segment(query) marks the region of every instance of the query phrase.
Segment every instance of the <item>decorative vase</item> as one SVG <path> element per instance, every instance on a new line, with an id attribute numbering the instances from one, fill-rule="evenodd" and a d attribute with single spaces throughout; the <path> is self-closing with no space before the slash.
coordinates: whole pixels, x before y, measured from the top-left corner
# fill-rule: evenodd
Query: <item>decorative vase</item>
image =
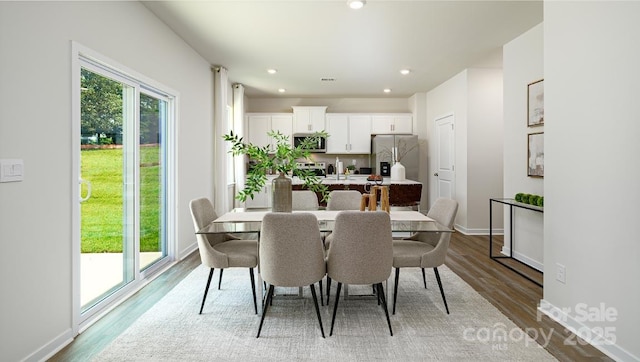
<path id="1" fill-rule="evenodd" d="M 279 176 L 273 179 L 272 184 L 272 212 L 292 212 L 292 182 L 290 178 L 286 177 L 284 173 L 281 172 Z"/>
<path id="2" fill-rule="evenodd" d="M 400 162 L 396 161 L 396 162 L 391 168 L 391 180 L 394 181 L 403 181 L 406 179 L 405 176 L 405 168 Z"/>

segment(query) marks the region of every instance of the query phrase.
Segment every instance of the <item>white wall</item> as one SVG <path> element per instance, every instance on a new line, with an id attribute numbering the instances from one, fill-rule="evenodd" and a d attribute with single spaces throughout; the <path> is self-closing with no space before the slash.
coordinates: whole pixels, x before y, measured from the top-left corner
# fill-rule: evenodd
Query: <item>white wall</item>
<path id="1" fill-rule="evenodd" d="M 410 103 L 411 111 L 413 114 L 414 134 L 418 135 L 419 145 L 419 161 L 418 180 L 423 184 L 422 188 L 420 204 L 420 210 L 428 210 L 431 204 L 429 198 L 428 155 L 427 128 L 428 121 L 427 116 L 427 93 L 416 93 L 409 99 Z"/>
<path id="2" fill-rule="evenodd" d="M 431 91 L 427 93 L 427 126 L 429 178 L 429 199 L 434 201 L 437 196 L 435 157 L 437 153 L 437 146 L 435 138 L 435 120 L 448 115 L 454 115 L 455 149 L 455 199 L 460 203 L 456 220 L 456 228 L 464 233 L 475 234 L 488 234 L 488 198 L 502 195 L 502 129 L 503 125 L 502 110 L 502 73 L 501 69 L 477 68 L 470 68 L 453 77 Z M 495 226 L 502 227 L 502 220 L 494 220 Z"/>
<path id="3" fill-rule="evenodd" d="M 3 360 L 41 359 L 72 335 L 72 273 L 71 208 L 78 196 L 72 194 L 71 164 L 72 150 L 76 145 L 71 144 L 71 40 L 75 41 L 179 92 L 178 139 L 178 251 L 183 254 L 193 249 L 195 242 L 192 223 L 188 210 L 188 200 L 202 195 L 211 197 L 213 150 L 211 145 L 212 125 L 212 79 L 208 64 L 145 8 L 137 2 L 0 2 L 0 158 L 18 158 L 24 160 L 25 178 L 23 182 L 0 184 L 0 240 L 4 257 L 0 265 L 0 349 Z"/>
<path id="4" fill-rule="evenodd" d="M 377 112 L 382 113 L 386 112 L 393 113 L 402 113 L 411 111 L 411 106 L 408 98 L 249 98 L 246 103 L 247 107 L 247 112 L 285 112 L 292 113 L 292 106 L 327 106 L 327 113 L 350 113 L 369 112 L 373 113 Z"/>
<path id="5" fill-rule="evenodd" d="M 435 136 L 435 120 L 448 115 L 454 115 L 455 133 L 455 193 L 454 197 L 459 203 L 456 225 L 467 225 L 467 195 L 466 191 L 467 165 L 466 131 L 467 127 L 467 69 L 427 93 L 427 116 L 428 164 L 429 168 L 428 175 L 429 200 L 435 200 L 437 196 L 437 178 L 432 175 L 436 172 L 435 165 L 437 152 Z"/>
<path id="6" fill-rule="evenodd" d="M 500 196 L 503 191 L 503 102 L 503 74 L 502 69 L 478 68 L 472 68 L 467 71 L 468 81 L 468 101 L 467 172 L 468 178 L 467 207 L 468 211 L 466 228 L 468 233 L 488 234 L 488 220 L 489 198 Z M 501 227 L 501 222 L 496 224 Z"/>
<path id="7" fill-rule="evenodd" d="M 615 338 L 615 344 L 599 346 L 619 360 L 640 360 L 638 337 L 640 322 L 640 239 L 637 226 L 640 215 L 640 144 L 637 139 L 640 134 L 640 48 L 636 45 L 640 35 L 640 2 L 565 2 L 547 1 L 544 9 L 545 133 L 546 164 L 545 169 L 544 260 L 546 272 L 544 278 L 544 300 L 556 308 L 571 308 L 565 324 L 582 330 L 584 335 L 595 337 L 598 329 L 609 328 L 609 335 Z M 576 309 L 581 303 L 593 308 L 613 308 L 618 316 L 600 321 L 585 321 Z M 566 266 L 566 284 L 555 280 L 556 262 Z"/>
<path id="8" fill-rule="evenodd" d="M 543 35 L 543 24 L 539 24 L 507 44 L 503 47 L 504 101 L 504 198 L 514 198 L 516 193 L 522 192 L 544 196 L 544 178 L 527 177 L 527 152 L 528 133 L 544 132 L 544 126 L 527 127 L 527 85 L 544 78 Z M 544 233 L 543 213 L 521 209 L 516 209 L 514 216 L 514 253 L 517 258 L 541 270 L 543 269 L 543 255 Z M 510 227 L 509 220 L 509 213 L 505 210 L 505 218 L 504 223 L 506 230 Z M 505 234 L 505 242 L 509 242 L 510 237 L 508 230 Z"/>

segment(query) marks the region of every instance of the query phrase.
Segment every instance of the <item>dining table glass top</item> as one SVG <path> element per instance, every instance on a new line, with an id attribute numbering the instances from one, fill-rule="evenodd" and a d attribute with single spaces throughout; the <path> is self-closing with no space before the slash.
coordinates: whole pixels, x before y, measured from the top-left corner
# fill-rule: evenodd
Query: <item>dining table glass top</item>
<path id="1" fill-rule="evenodd" d="M 222 215 L 196 233 L 200 234 L 221 233 L 254 233 L 260 231 L 262 219 L 266 213 L 271 212 L 270 209 L 253 209 L 237 208 Z M 452 230 L 421 213 L 417 211 L 407 210 L 390 210 L 390 215 L 392 232 L 452 232 Z M 335 225 L 335 219 L 339 211 L 322 210 L 304 211 L 292 211 L 295 212 L 304 212 L 314 214 L 318 220 L 318 225 L 321 232 L 332 232 Z"/>

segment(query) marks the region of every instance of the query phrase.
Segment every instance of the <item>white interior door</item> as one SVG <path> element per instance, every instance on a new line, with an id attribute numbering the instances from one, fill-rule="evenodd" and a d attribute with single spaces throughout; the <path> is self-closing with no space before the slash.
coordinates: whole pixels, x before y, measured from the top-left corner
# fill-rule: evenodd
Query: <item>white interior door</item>
<path id="1" fill-rule="evenodd" d="M 452 115 L 435 120 L 436 129 L 437 155 L 435 165 L 435 170 L 434 177 L 436 178 L 437 192 L 437 196 L 440 197 L 453 199 L 455 196 L 455 167 L 454 163 L 455 159 L 454 146 L 455 148 L 454 127 L 454 117 Z"/>

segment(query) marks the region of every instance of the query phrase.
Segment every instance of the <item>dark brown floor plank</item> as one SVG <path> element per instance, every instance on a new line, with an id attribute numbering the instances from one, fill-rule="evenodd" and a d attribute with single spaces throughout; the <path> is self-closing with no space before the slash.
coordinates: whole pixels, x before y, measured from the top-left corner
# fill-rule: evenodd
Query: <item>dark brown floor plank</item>
<path id="1" fill-rule="evenodd" d="M 552 335 L 549 343 L 544 347 L 555 357 L 561 361 L 608 361 L 612 360 L 594 347 L 584 343 L 577 343 L 571 346 L 565 342 L 580 341 L 558 323 L 543 315 L 539 316 L 537 309 L 539 303 L 543 296 L 543 288 L 537 285 L 497 262 L 489 258 L 489 236 L 470 236 L 455 232 L 452 237 L 446 265 L 523 330 L 537 330 L 539 337 L 537 341 L 541 344 L 545 343 L 540 334 L 540 330 L 547 336 L 551 331 Z M 542 274 L 531 270 L 527 267 L 514 263 L 515 267 L 542 282 Z M 494 241 L 494 255 L 496 255 L 496 245 L 501 249 L 502 244 Z M 449 306 L 454 311 L 455 306 Z"/>

